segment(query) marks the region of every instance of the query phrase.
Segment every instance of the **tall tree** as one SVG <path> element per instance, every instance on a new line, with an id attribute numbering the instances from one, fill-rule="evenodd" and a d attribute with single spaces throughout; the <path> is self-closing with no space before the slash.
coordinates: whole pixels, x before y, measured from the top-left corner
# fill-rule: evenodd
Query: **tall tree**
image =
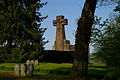
<path id="1" fill-rule="evenodd" d="M 83 10 L 82 11 L 81 17 L 78 21 L 77 26 L 78 24 L 77 30 L 75 44 L 75 51 L 76 51 L 74 55 L 73 70 L 72 74 L 71 72 L 72 76 L 72 79 L 75 80 L 89 80 L 87 79 L 88 77 L 88 59 L 89 45 L 91 32 L 91 28 L 94 20 L 94 13 L 96 8 L 97 0 L 86 0 L 84 6 Z"/>
<path id="2" fill-rule="evenodd" d="M 2 51 L 3 53 L 12 54 L 14 51 L 11 50 L 16 50 L 12 48 L 16 48 L 18 51 L 17 53 L 20 53 L 19 52 L 18 48 L 23 52 L 21 53 L 25 55 L 24 56 L 33 52 L 39 52 L 39 51 L 44 49 L 43 45 L 47 42 L 44 41 L 45 38 L 43 38 L 43 34 L 45 30 L 44 28 L 40 28 L 41 22 L 47 17 L 42 17 L 41 13 L 40 13 L 39 9 L 43 7 L 43 5 L 46 5 L 46 3 L 41 3 L 41 1 L 39 0 L 0 0 L 0 38 L 0 45 L 3 46 L 2 49 L 6 47 L 9 50 Z"/>

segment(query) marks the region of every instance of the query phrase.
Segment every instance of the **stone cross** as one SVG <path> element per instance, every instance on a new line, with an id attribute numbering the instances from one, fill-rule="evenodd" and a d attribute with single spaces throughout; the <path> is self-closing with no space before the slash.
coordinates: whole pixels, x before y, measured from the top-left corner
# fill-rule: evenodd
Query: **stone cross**
<path id="1" fill-rule="evenodd" d="M 64 51 L 64 41 L 66 41 L 65 31 L 64 26 L 65 25 L 69 24 L 68 23 L 68 20 L 63 18 L 65 17 L 63 16 L 56 16 L 56 20 L 53 20 L 53 26 L 56 26 L 56 39 L 54 44 L 55 48 L 55 50 L 62 51 Z"/>

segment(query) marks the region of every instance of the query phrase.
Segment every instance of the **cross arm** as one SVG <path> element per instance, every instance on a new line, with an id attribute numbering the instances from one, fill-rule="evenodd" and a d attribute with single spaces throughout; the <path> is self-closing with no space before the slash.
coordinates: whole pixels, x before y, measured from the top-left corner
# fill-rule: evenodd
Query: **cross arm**
<path id="1" fill-rule="evenodd" d="M 62 19 L 64 20 L 60 20 L 60 23 L 63 25 L 68 25 L 68 20 L 66 19 Z"/>
<path id="2" fill-rule="evenodd" d="M 58 20 L 53 20 L 53 26 L 57 26 L 57 23 L 60 21 Z"/>

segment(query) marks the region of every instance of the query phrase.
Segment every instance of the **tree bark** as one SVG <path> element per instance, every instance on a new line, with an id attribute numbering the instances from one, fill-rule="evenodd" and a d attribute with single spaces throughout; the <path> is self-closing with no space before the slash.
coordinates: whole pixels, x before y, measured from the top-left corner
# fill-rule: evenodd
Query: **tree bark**
<path id="1" fill-rule="evenodd" d="M 71 74 L 71 79 L 74 80 L 89 80 L 88 77 L 88 61 L 89 45 L 91 33 L 91 29 L 94 19 L 94 13 L 96 8 L 97 0 L 86 0 L 86 1 L 83 8 L 82 12 L 81 17 L 78 21 L 77 26 L 78 24 L 76 36 L 74 37 L 76 37 L 75 44 L 75 50 L 74 59 L 73 66 L 73 70 Z"/>

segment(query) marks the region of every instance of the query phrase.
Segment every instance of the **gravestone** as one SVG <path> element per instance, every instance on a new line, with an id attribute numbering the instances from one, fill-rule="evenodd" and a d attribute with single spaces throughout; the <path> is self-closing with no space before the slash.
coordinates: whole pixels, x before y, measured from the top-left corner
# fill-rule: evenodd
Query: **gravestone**
<path id="1" fill-rule="evenodd" d="M 28 65 L 24 64 L 15 64 L 14 68 L 15 76 L 20 77 L 20 76 L 23 77 L 27 76 L 31 77 L 33 74 L 34 68 L 33 64 L 26 64 Z"/>
<path id="2" fill-rule="evenodd" d="M 26 64 L 21 64 L 21 69 L 20 67 L 21 73 L 22 78 L 24 76 L 26 76 L 27 68 Z"/>
<path id="3" fill-rule="evenodd" d="M 20 76 L 20 64 L 15 64 L 14 68 L 15 76 Z"/>
<path id="4" fill-rule="evenodd" d="M 56 26 L 56 39 L 53 46 L 53 50 L 62 51 L 74 51 L 74 45 L 70 45 L 70 41 L 68 40 L 66 40 L 65 30 L 64 25 L 67 25 L 68 24 L 68 20 L 63 18 L 65 17 L 63 16 L 56 16 L 56 20 L 53 20 L 53 26 Z"/>
<path id="5" fill-rule="evenodd" d="M 31 64 L 35 64 L 35 61 L 33 60 L 31 60 Z"/>
<path id="6" fill-rule="evenodd" d="M 29 76 L 29 77 L 33 75 L 34 68 L 33 64 L 27 64 L 27 76 Z"/>
<path id="7" fill-rule="evenodd" d="M 30 64 L 31 62 L 32 61 L 28 60 L 27 59 L 26 64 Z"/>
<path id="8" fill-rule="evenodd" d="M 38 65 L 39 64 L 38 60 L 35 60 L 35 64 Z"/>

